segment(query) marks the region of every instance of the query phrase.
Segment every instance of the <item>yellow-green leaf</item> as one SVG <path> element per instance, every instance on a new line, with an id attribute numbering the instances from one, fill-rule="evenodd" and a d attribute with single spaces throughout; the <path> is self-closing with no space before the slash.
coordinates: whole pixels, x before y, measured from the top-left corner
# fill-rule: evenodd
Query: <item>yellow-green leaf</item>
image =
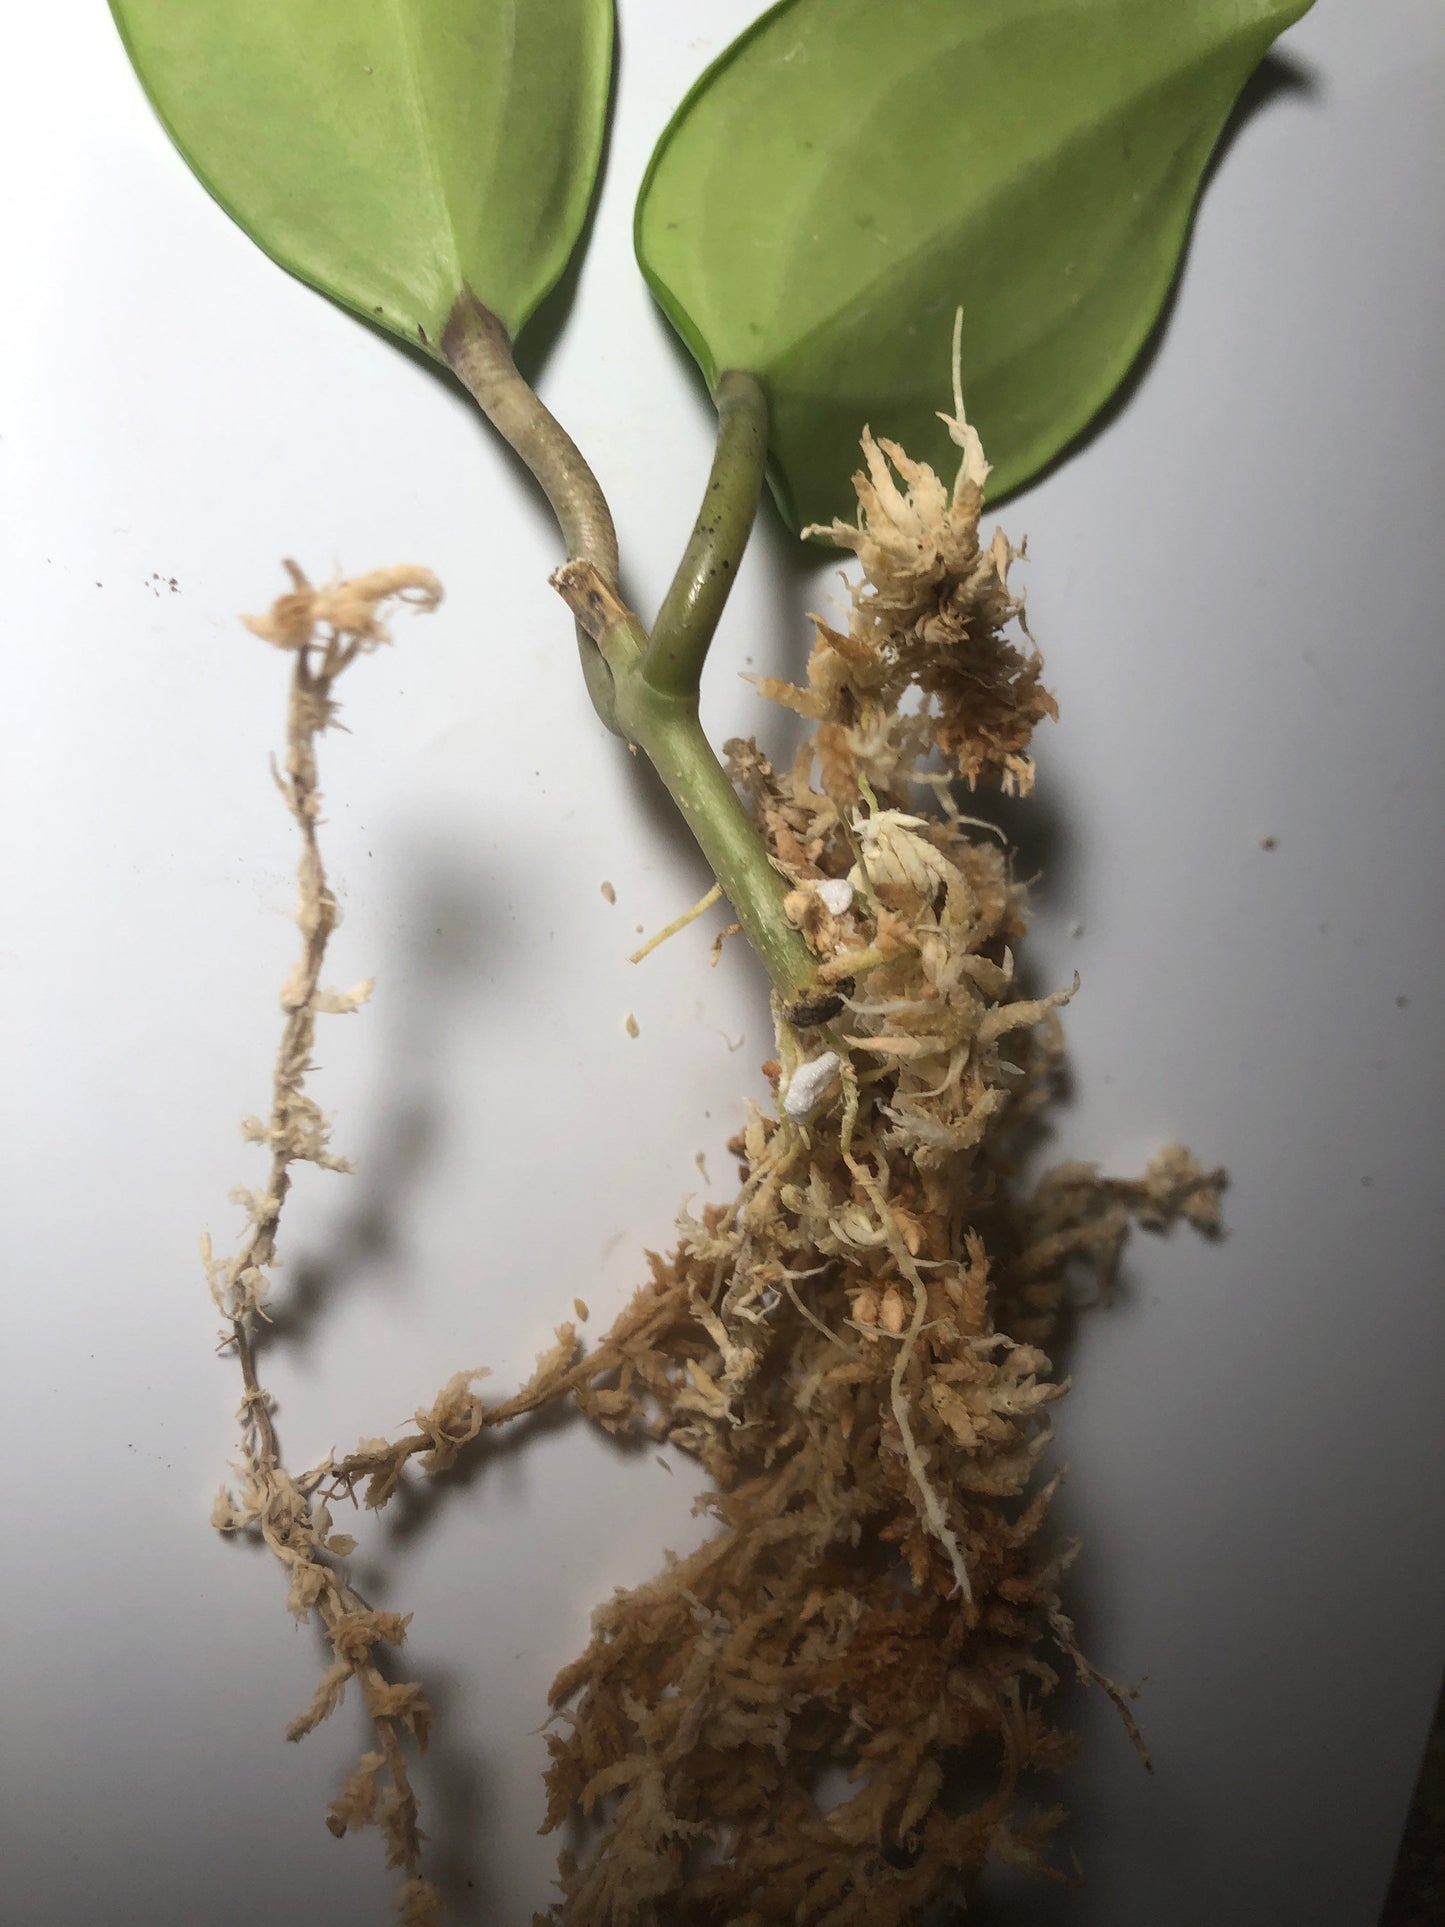
<path id="1" fill-rule="evenodd" d="M 637 208 L 637 253 L 656 295 L 712 382 L 729 367 L 760 376 L 771 395 L 774 489 L 794 526 L 847 512 L 862 423 L 944 468 L 954 461 L 934 412 L 945 401 L 951 317 L 963 306 L 965 399 L 994 467 L 995 497 L 1031 478 L 1084 427 L 1125 375 L 1165 301 L 1209 156 L 1241 86 L 1278 33 L 1306 10 L 1310 0 L 783 0 L 735 43 L 698 82 L 657 145 Z"/>
<path id="2" fill-rule="evenodd" d="M 206 187 L 267 252 L 292 272 L 377 322 L 436 351 L 452 304 L 467 285 L 515 334 L 560 273 L 580 232 L 600 156 L 612 52 L 612 0 L 111 0 L 114 13 L 137 71 L 168 130 Z"/>

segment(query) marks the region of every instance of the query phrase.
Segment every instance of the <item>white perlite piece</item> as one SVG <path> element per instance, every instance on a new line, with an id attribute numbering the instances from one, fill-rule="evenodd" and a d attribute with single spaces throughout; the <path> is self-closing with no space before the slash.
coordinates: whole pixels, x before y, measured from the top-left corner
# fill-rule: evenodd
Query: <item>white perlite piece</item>
<path id="1" fill-rule="evenodd" d="M 841 1061 L 837 1052 L 829 1050 L 799 1066 L 790 1080 L 783 1097 L 783 1110 L 788 1117 L 799 1120 L 809 1114 L 826 1088 L 838 1073 Z"/>
<path id="2" fill-rule="evenodd" d="M 823 880 L 816 885 L 816 893 L 828 911 L 834 916 L 843 916 L 851 907 L 855 894 L 853 885 L 846 877 Z"/>

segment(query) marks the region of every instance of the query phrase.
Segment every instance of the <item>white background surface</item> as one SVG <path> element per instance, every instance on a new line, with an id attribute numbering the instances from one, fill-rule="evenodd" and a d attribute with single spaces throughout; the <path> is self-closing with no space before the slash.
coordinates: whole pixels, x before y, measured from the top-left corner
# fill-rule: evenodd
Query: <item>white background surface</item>
<path id="1" fill-rule="evenodd" d="M 226 1192 L 259 1171 L 233 1120 L 267 1102 L 279 982 L 291 958 L 292 836 L 265 769 L 281 725 L 284 664 L 235 622 L 277 593 L 285 553 L 318 575 L 410 559 L 438 570 L 449 601 L 356 671 L 323 762 L 329 858 L 347 910 L 331 977 L 381 979 L 367 1015 L 326 1021 L 319 1090 L 361 1175 L 304 1177 L 289 1220 L 288 1333 L 264 1360 L 294 1462 L 400 1423 L 459 1366 L 485 1362 L 509 1389 L 579 1292 L 601 1326 L 623 1303 L 707 1152 L 714 1180 L 769 1041 L 758 976 L 735 944 L 714 973 L 697 929 L 634 970 L 625 953 L 702 890 L 700 866 L 585 704 L 566 622 L 545 584 L 554 536 L 457 392 L 269 264 L 196 186 L 147 109 L 102 9 L 64 0 L 6 24 L 0 450 L 4 481 L 5 1577 L 4 1919 L 33 1924 L 382 1922 L 389 1908 L 375 1840 L 332 1842 L 321 1816 L 364 1735 L 351 1708 L 297 1749 L 280 1737 L 317 1675 L 318 1640 L 289 1624 L 274 1564 L 207 1531 L 206 1509 L 234 1448 L 235 1367 L 217 1359 L 194 1237 L 235 1226 Z M 1444 15 L 1428 0 L 1334 3 L 1288 37 L 1286 83 L 1241 128 L 1207 193 L 1172 322 L 1136 393 L 1094 445 L 1002 516 L 1031 542 L 1027 593 L 1064 717 L 1042 740 L 1040 797 L 1007 820 L 1043 876 L 1033 960 L 1040 980 L 1084 979 L 1068 1021 L 1076 1083 L 1055 1146 L 1129 1172 L 1172 1136 L 1232 1168 L 1226 1243 L 1139 1241 L 1122 1302 L 1084 1322 L 1059 1447 L 1072 1466 L 1066 1521 L 1087 1537 L 1073 1595 L 1094 1658 L 1149 1685 L 1141 1712 L 1159 1771 L 1142 1776 L 1106 1705 L 1083 1703 L 1084 1761 L 1068 1792 L 1088 1888 L 1006 1916 L 1105 1927 L 1370 1923 L 1381 1898 L 1441 1663 L 1440 910 Z M 357 1574 L 376 1602 L 414 1611 L 409 1661 L 438 1700 L 440 1732 L 420 1785 L 437 1868 L 470 1898 L 463 1918 L 512 1926 L 546 1900 L 555 1843 L 537 1840 L 545 1685 L 582 1642 L 590 1605 L 693 1539 L 692 1478 L 562 1425 L 364 1529 Z M 753 0 L 625 0 L 615 134 L 590 254 L 540 383 L 612 493 L 636 602 L 654 607 L 688 528 L 711 446 L 707 408 L 631 264 L 629 211 L 652 142 L 686 85 L 754 12 Z M 801 662 L 807 610 L 835 591 L 768 519 L 745 568 L 713 665 L 708 721 L 718 736 L 759 726 L 740 668 Z"/>

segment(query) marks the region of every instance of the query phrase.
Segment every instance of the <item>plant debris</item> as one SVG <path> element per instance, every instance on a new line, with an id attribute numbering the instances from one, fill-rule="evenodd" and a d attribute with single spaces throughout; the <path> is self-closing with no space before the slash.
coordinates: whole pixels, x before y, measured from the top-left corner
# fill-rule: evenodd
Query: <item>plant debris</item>
<path id="1" fill-rule="evenodd" d="M 751 742 L 729 744 L 732 771 L 793 890 L 787 908 L 839 992 L 834 1012 L 777 1011 L 776 1106 L 752 1109 L 736 1141 L 743 1179 L 735 1202 L 683 1220 L 681 1241 L 587 1363 L 573 1396 L 601 1424 L 679 1445 L 706 1467 L 713 1532 L 696 1551 L 597 1609 L 590 1646 L 555 1681 L 548 1827 L 578 1811 L 601 1822 L 591 1855 L 561 1857 L 562 1901 L 548 1918 L 582 1927 L 759 1927 L 770 1922 L 889 1927 L 966 1893 L 970 1876 L 992 1859 L 1064 1876 L 1047 1851 L 1061 1812 L 1030 1803 L 1026 1776 L 1058 1768 L 1073 1746 L 1045 1711 L 1062 1660 L 1093 1680 L 1059 1598 L 1071 1552 L 1043 1529 L 1057 1477 L 1033 1483 L 1063 1383 L 1046 1356 L 1074 1267 L 1110 1279 L 1131 1220 L 1158 1229 L 1178 1217 L 1214 1227 L 1221 1179 L 1172 1146 L 1133 1184 L 1070 1163 L 1025 1189 L 1017 1167 L 1060 1060 L 1057 1012 L 1071 992 L 1026 995 L 1014 961 L 1028 911 L 1004 849 L 957 809 L 953 782 L 1032 788 L 1031 730 L 1055 711 L 1007 577 L 1018 551 L 978 536 L 987 464 L 960 407 L 948 422 L 963 459 L 952 490 L 895 445 L 864 435 L 858 523 L 829 531 L 863 563 L 846 635 L 819 620 L 805 686 L 762 685 L 817 727 L 788 770 L 776 770 Z"/>
<path id="2" fill-rule="evenodd" d="M 294 587 L 266 617 L 247 620 L 252 632 L 293 655 L 285 766 L 272 774 L 302 837 L 296 916 L 303 951 L 280 991 L 285 1020 L 269 1117 L 243 1120 L 245 1138 L 270 1150 L 270 1171 L 262 1189 L 233 1194 L 248 1216 L 236 1254 L 222 1262 L 204 1237 L 202 1255 L 213 1298 L 226 1321 L 221 1344 L 239 1359 L 243 1381 L 241 1478 L 238 1492 L 221 1489 L 210 1516 L 219 1531 L 257 1534 L 289 1571 L 288 1606 L 299 1620 L 317 1619 L 333 1654 L 309 1705 L 288 1725 L 287 1738 L 300 1739 L 333 1711 L 354 1679 L 375 1729 L 377 1748 L 364 1754 L 330 1808 L 327 1824 L 335 1835 L 375 1824 L 385 1839 L 388 1866 L 403 1871 L 398 1917 L 405 1927 L 432 1927 L 440 1918 L 438 1890 L 419 1875 L 421 1838 L 402 1736 L 424 1750 L 432 1712 L 418 1683 L 390 1681 L 377 1657 L 380 1648 L 401 1646 L 410 1616 L 372 1610 L 347 1581 L 338 1562 L 354 1549 L 354 1539 L 333 1531 L 330 1509 L 318 1491 L 328 1467 L 294 1478 L 282 1462 L 269 1396 L 257 1379 L 257 1324 L 265 1319 L 280 1220 L 295 1164 L 310 1163 L 335 1172 L 351 1168 L 329 1149 L 330 1122 L 305 1090 L 318 1014 L 355 1012 L 371 993 L 370 981 L 343 992 L 321 987 L 321 967 L 339 913 L 321 861 L 316 829 L 320 808 L 315 746 L 318 735 L 337 719 L 333 685 L 358 656 L 390 640 L 379 611 L 393 599 L 431 610 L 441 598 L 440 585 L 427 570 L 397 567 L 315 590 L 295 564 L 286 564 Z"/>
<path id="3" fill-rule="evenodd" d="M 650 938 L 630 955 L 629 960 L 634 965 L 638 964 L 670 938 L 685 928 L 721 899 L 723 892 L 720 884 L 715 884 L 693 905 Z"/>
<path id="4" fill-rule="evenodd" d="M 1059 1588 L 1074 1551 L 1045 1530 L 1059 1475 L 1036 1480 L 1063 1382 L 1047 1354 L 1077 1270 L 1109 1283 L 1131 1224 L 1217 1226 L 1222 1178 L 1173 1145 L 1130 1182 L 1069 1162 L 1027 1185 L 1019 1174 L 1062 1060 L 1058 1012 L 1073 990 L 1028 995 L 1015 963 L 1028 906 L 997 833 L 958 808 L 957 784 L 1031 791 L 1033 727 L 1056 712 L 1008 576 L 1021 551 L 978 533 L 987 463 L 957 399 L 948 427 L 963 456 L 954 486 L 865 431 L 857 524 L 830 530 L 863 564 L 846 634 L 819 620 L 805 685 L 762 685 L 816 727 L 785 771 L 747 741 L 728 744 L 731 771 L 790 890 L 785 911 L 818 958 L 819 994 L 775 1012 L 770 1104 L 752 1106 L 731 1148 L 741 1163 L 737 1198 L 681 1218 L 679 1244 L 590 1353 L 568 1323 L 515 1397 L 485 1404 L 474 1371 L 458 1372 L 398 1439 L 374 1438 L 292 1480 L 283 1468 L 251 1348 L 292 1161 L 346 1168 L 327 1149 L 327 1122 L 302 1091 L 317 1011 L 354 1009 L 365 994 L 321 991 L 320 964 L 335 913 L 316 851 L 315 735 L 335 718 L 330 685 L 358 652 L 385 638 L 375 611 L 388 595 L 436 600 L 433 578 L 402 570 L 315 592 L 301 578 L 255 631 L 296 655 L 284 794 L 302 832 L 301 961 L 282 994 L 288 1016 L 271 1121 L 246 1125 L 274 1159 L 238 1255 L 207 1267 L 245 1378 L 243 1488 L 217 1502 L 218 1526 L 258 1532 L 290 1568 L 292 1610 L 320 1617 L 334 1656 L 292 1737 L 324 1718 L 356 1678 L 378 1734 L 330 1808 L 334 1833 L 377 1823 L 403 1875 L 402 1922 L 437 1919 L 400 1736 L 424 1746 L 430 1714 L 419 1686 L 387 1679 L 375 1653 L 402 1640 L 407 1618 L 367 1607 L 338 1568 L 353 1542 L 332 1532 L 328 1501 L 385 1505 L 412 1466 L 444 1473 L 484 1430 L 568 1397 L 603 1427 L 691 1452 L 711 1478 L 706 1542 L 596 1610 L 590 1646 L 554 1682 L 546 1829 L 578 1813 L 595 1823 L 591 1851 L 560 1856 L 561 1900 L 545 1919 L 572 1927 L 901 1927 L 967 1892 L 990 1860 L 1069 1877 L 1049 1848 L 1062 1811 L 1036 1802 L 1031 1778 L 1060 1768 L 1074 1747 L 1046 1709 L 1063 1664 L 1107 1689 L 1143 1752 L 1127 1698 L 1080 1654 Z"/>

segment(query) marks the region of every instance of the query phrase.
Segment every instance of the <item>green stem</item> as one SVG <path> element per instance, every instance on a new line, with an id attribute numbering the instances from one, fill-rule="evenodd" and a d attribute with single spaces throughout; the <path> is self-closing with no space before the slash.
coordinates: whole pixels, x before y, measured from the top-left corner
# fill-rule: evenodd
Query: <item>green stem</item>
<path id="1" fill-rule="evenodd" d="M 719 385 L 719 444 L 704 506 L 651 640 L 617 594 L 618 557 L 612 520 L 599 485 L 579 451 L 515 368 L 506 331 L 496 317 L 467 292 L 454 307 L 442 344 L 449 362 L 482 409 L 539 480 L 556 514 L 572 559 L 552 578 L 575 614 L 589 692 L 604 721 L 647 754 L 707 859 L 752 946 L 799 1023 L 821 1021 L 838 999 L 818 989 L 816 960 L 783 912 L 786 888 L 735 789 L 702 731 L 697 709 L 701 667 L 750 531 L 760 490 L 766 439 L 766 403 L 760 386 L 749 375 L 725 375 Z"/>
<path id="2" fill-rule="evenodd" d="M 607 581 L 617 580 L 618 551 L 613 519 L 594 473 L 574 443 L 515 367 L 510 340 L 501 320 L 466 289 L 452 308 L 442 340 L 442 349 L 452 369 L 496 429 L 523 460 L 544 491 L 558 521 L 571 558 L 590 562 Z M 577 637 L 584 678 L 595 708 L 607 726 L 619 735 L 611 677 L 591 637 L 579 623 Z"/>
<path id="3" fill-rule="evenodd" d="M 708 861 L 743 930 L 788 1007 L 815 1008 L 821 1001 L 830 1017 L 839 1000 L 819 991 L 816 960 L 783 911 L 787 888 L 701 727 L 696 693 L 674 694 L 657 688 L 647 679 L 649 640 L 640 623 L 590 564 L 568 563 L 551 580 L 594 641 L 612 674 L 618 722 L 629 741 L 648 756 Z M 796 1023 L 823 1021 L 823 1017 L 796 1015 Z"/>
<path id="4" fill-rule="evenodd" d="M 649 684 L 659 692 L 676 695 L 696 695 L 705 658 L 731 588 L 755 518 L 764 475 L 768 423 L 766 395 L 755 377 L 740 371 L 727 371 L 717 384 L 718 440 L 706 492 L 684 556 L 654 624 L 643 672 Z"/>
<path id="5" fill-rule="evenodd" d="M 618 686 L 618 717 L 653 765 L 709 863 L 747 939 L 762 960 L 786 1005 L 810 1001 L 816 989 L 817 960 L 783 913 L 786 882 L 773 867 L 747 811 L 702 730 L 695 698 L 658 693 L 636 672 Z"/>

